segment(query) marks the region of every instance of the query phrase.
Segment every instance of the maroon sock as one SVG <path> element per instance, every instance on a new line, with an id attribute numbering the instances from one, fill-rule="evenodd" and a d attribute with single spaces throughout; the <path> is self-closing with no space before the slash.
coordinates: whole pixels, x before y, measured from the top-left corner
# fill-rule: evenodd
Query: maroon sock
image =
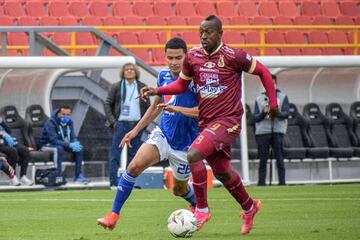
<path id="1" fill-rule="evenodd" d="M 224 185 L 231 194 L 242 207 L 243 210 L 249 210 L 253 204 L 253 199 L 250 197 L 245 189 L 244 185 L 242 183 L 240 176 L 236 171 L 232 170 L 231 171 L 231 179 L 225 183 L 224 184 Z"/>
<path id="2" fill-rule="evenodd" d="M 207 198 L 207 170 L 202 160 L 196 162 L 190 163 L 189 164 L 192 174 L 193 181 L 193 185 L 196 201 L 196 206 L 199 208 L 204 208 L 208 207 Z"/>

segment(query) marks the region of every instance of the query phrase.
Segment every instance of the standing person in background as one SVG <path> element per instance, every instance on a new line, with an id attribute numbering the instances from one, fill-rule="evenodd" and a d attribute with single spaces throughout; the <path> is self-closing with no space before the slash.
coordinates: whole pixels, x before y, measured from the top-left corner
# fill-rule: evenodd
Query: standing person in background
<path id="1" fill-rule="evenodd" d="M 40 140 L 40 149 L 43 151 L 53 151 L 55 164 L 59 176 L 63 173 L 62 164 L 65 152 L 71 152 L 75 161 L 75 172 L 74 181 L 78 183 L 82 183 L 86 184 L 90 181 L 84 177 L 82 173 L 83 151 L 83 147 L 76 137 L 73 122 L 70 116 L 72 112 L 71 108 L 68 106 L 62 106 L 58 109 L 56 109 L 51 113 L 51 118 L 47 120 L 44 126 Z"/>
<path id="2" fill-rule="evenodd" d="M 115 226 L 119 218 L 121 209 L 132 192 L 136 179 L 145 169 L 161 161 L 169 160 L 169 164 L 173 172 L 174 182 L 174 186 L 173 191 L 174 195 L 181 197 L 189 203 L 189 209 L 194 211 L 195 207 L 195 200 L 193 188 L 188 182 L 191 174 L 186 157 L 186 153 L 191 143 L 196 137 L 198 133 L 197 119 L 188 117 L 192 111 L 196 115 L 198 111 L 196 107 L 198 104 L 193 84 L 184 94 L 164 97 L 156 95 L 151 105 L 137 125 L 129 132 L 125 135 L 120 144 L 122 147 L 126 143 L 131 148 L 131 140 L 137 136 L 145 127 L 157 117 L 162 110 L 156 106 L 164 102 L 168 104 L 163 114 L 159 125 L 151 133 L 146 141 L 138 150 L 133 160 L 129 165 L 126 171 L 121 177 L 119 183 L 112 210 L 104 217 L 97 220 L 97 223 L 107 229 L 112 230 Z M 172 38 L 165 44 L 165 59 L 169 68 L 162 69 L 158 76 L 158 86 L 164 86 L 176 80 L 179 76 L 184 58 L 187 51 L 186 43 L 181 38 Z"/>
<path id="3" fill-rule="evenodd" d="M 30 159 L 30 151 L 34 149 L 30 148 L 18 143 L 16 139 L 11 134 L 11 130 L 2 118 L 0 118 L 0 152 L 6 154 L 8 162 L 14 171 L 16 172 L 16 165 L 19 164 L 20 166 L 20 182 L 15 173 L 10 179 L 10 184 L 13 185 L 18 186 L 22 184 L 29 186 L 33 185 L 33 183 L 26 175 L 27 170 Z"/>
<path id="4" fill-rule="evenodd" d="M 104 104 L 104 109 L 107 120 L 107 124 L 113 131 L 113 135 L 111 151 L 109 155 L 109 166 L 110 174 L 109 172 L 110 187 L 117 187 L 119 179 L 117 175 L 118 169 L 120 166 L 120 159 L 122 148 L 119 148 L 119 144 L 126 133 L 132 130 L 144 114 L 150 105 L 150 101 L 142 101 L 138 98 L 140 89 L 146 85 L 140 81 L 140 74 L 138 69 L 135 64 L 127 63 L 122 68 L 120 74 L 120 81 L 112 85 Z M 128 158 L 127 166 L 134 157 L 141 144 L 141 131 L 137 136 L 133 138 L 131 143 L 133 147 L 128 149 Z"/>
<path id="5" fill-rule="evenodd" d="M 287 129 L 287 120 L 289 113 L 289 103 L 287 95 L 276 88 L 276 93 L 278 104 L 280 111 L 278 117 L 272 120 L 269 117 L 269 100 L 265 92 L 262 92 L 257 98 L 255 102 L 254 119 L 256 123 L 255 128 L 256 140 L 258 147 L 258 151 L 260 162 L 259 171 L 258 186 L 266 186 L 266 180 L 267 162 L 270 157 L 270 146 L 275 158 L 278 171 L 278 175 L 279 185 L 286 185 L 285 176 L 285 169 L 283 153 L 283 139 Z M 272 75 L 275 85 L 277 85 L 276 76 Z"/>
<path id="6" fill-rule="evenodd" d="M 255 215 L 261 207 L 261 201 L 252 199 L 246 191 L 242 183 L 240 176 L 231 166 L 231 144 L 238 137 L 241 128 L 240 124 L 243 111 L 241 100 L 241 78 L 243 71 L 259 76 L 266 90 L 270 100 L 270 117 L 274 118 L 278 113 L 278 109 L 274 85 L 269 70 L 243 50 L 230 48 L 222 43 L 222 24 L 219 18 L 213 15 L 202 20 L 200 27 L 200 36 L 201 46 L 193 48 L 186 54 L 182 70 L 178 79 L 169 85 L 155 89 L 148 87 L 142 89 L 142 97 L 146 98 L 157 94 L 166 95 L 179 94 L 186 91 L 190 83 L 194 81 L 199 102 L 199 127 L 200 133 L 189 149 L 187 156 L 192 174 L 196 201 L 195 216 L 198 222 L 198 230 L 211 218 L 207 200 L 207 170 L 203 160 L 206 159 L 214 174 L 222 183 L 241 206 L 244 211 L 242 214 L 244 223 L 241 230 L 242 234 L 248 234 L 252 228 Z"/>

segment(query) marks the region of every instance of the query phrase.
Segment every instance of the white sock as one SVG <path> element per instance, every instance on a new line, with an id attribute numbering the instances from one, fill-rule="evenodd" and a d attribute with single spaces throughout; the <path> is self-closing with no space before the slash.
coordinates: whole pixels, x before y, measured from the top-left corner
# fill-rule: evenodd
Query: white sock
<path id="1" fill-rule="evenodd" d="M 209 208 L 208 207 L 204 208 L 197 208 L 196 206 L 196 211 L 204 213 L 208 213 L 209 212 Z"/>

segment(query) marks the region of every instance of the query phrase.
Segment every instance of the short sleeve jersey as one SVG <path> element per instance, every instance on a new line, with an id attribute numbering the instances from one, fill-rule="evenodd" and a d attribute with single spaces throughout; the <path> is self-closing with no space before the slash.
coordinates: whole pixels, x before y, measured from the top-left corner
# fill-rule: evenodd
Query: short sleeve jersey
<path id="1" fill-rule="evenodd" d="M 187 117 L 179 113 L 171 113 L 164 110 L 159 126 L 166 138 L 168 142 L 172 149 L 177 150 L 183 151 L 187 151 L 192 142 L 194 141 L 198 134 L 198 123 L 197 119 L 193 118 Z M 194 87 L 195 86 L 191 83 L 188 90 L 185 93 L 177 95 L 167 95 L 163 96 L 164 102 L 171 106 L 178 106 L 190 108 L 196 107 L 198 103 Z M 158 78 L 158 86 L 164 86 L 169 84 L 178 79 L 177 77 L 173 77 L 169 68 L 165 68 L 160 71 Z"/>
<path id="2" fill-rule="evenodd" d="M 256 61 L 251 55 L 240 49 L 234 49 L 222 44 L 212 54 L 208 54 L 202 47 L 197 47 L 190 50 L 185 57 L 182 71 L 180 77 L 186 80 L 193 79 L 197 92 L 199 103 L 199 122 L 201 126 L 219 119 L 230 119 L 234 121 L 240 121 L 243 111 L 241 100 L 241 81 L 242 71 L 252 73 L 256 66 Z"/>

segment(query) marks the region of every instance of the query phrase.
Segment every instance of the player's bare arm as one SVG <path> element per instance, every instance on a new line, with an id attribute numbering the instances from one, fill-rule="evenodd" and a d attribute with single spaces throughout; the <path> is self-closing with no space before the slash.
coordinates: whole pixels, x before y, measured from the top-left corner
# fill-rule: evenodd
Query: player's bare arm
<path id="1" fill-rule="evenodd" d="M 159 115 L 162 110 L 158 108 L 156 106 L 162 102 L 162 98 L 159 96 L 155 96 L 154 100 L 143 116 L 134 128 L 124 136 L 119 145 L 119 147 L 124 147 L 125 143 L 126 144 L 131 148 L 132 147 L 131 142 L 132 139 L 137 136 L 137 134 L 151 122 Z"/>
<path id="2" fill-rule="evenodd" d="M 164 103 L 160 103 L 162 104 L 158 104 L 157 107 L 163 110 L 165 110 L 169 112 L 179 113 L 185 116 L 193 118 L 198 118 L 199 114 L 199 112 L 198 107 L 190 108 L 183 107 L 177 106 L 171 106 Z"/>
<path id="3" fill-rule="evenodd" d="M 146 86 L 140 89 L 140 98 L 144 101 L 146 101 L 149 96 L 154 96 L 158 94 L 157 89 L 158 88 L 148 87 L 150 86 Z"/>

